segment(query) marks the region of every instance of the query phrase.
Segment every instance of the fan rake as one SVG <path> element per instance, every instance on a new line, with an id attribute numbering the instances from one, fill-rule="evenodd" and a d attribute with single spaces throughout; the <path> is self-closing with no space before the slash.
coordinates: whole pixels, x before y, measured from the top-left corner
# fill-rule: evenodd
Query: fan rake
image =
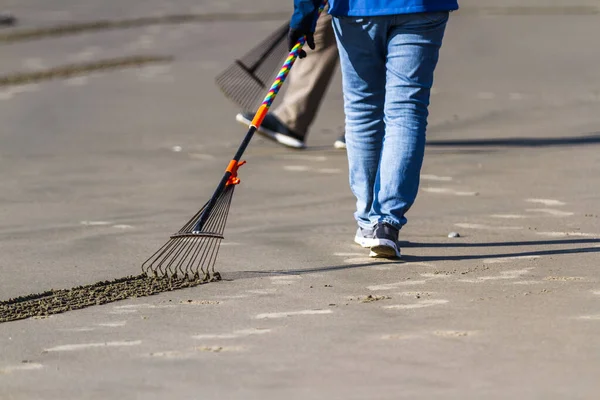
<path id="1" fill-rule="evenodd" d="M 265 91 L 274 75 L 280 67 L 287 53 L 287 35 L 290 25 L 286 23 L 280 27 L 243 56 L 235 61 L 215 78 L 215 82 L 225 96 L 247 112 L 252 112 L 260 105 Z"/>
<path id="2" fill-rule="evenodd" d="M 238 168 L 246 162 L 240 160 L 254 134 L 261 125 L 268 111 L 286 78 L 306 40 L 303 36 L 289 53 L 267 94 L 257 111 L 249 127 L 248 131 L 209 201 L 176 233 L 170 236 L 169 240 L 147 260 L 142 265 L 142 271 L 146 276 L 181 278 L 196 281 L 206 282 L 220 280 L 221 276 L 214 268 L 221 242 L 224 238 L 223 234 L 235 187 L 240 181 L 237 174 Z M 318 10 L 320 15 L 326 4 L 325 0 Z"/>

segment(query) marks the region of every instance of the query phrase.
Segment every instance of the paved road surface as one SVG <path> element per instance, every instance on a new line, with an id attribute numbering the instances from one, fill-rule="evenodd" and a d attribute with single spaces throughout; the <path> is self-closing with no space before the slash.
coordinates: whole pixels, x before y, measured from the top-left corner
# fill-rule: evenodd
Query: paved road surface
<path id="1" fill-rule="evenodd" d="M 427 153 L 419 198 L 402 233 L 404 260 L 399 262 L 374 261 L 353 244 L 353 198 L 348 188 L 346 156 L 330 146 L 344 128 L 340 79 L 337 75 L 304 152 L 289 152 L 257 137 L 249 147 L 232 207 L 218 266 L 224 281 L 190 289 L 99 306 L 45 318 L 0 324 L 0 399 L 482 399 L 595 399 L 600 388 L 600 283 L 598 277 L 600 242 L 600 68 L 600 10 L 595 1 L 469 1 L 451 18 L 433 95 Z M 2 3 L 20 19 L 20 30 L 60 24 L 190 13 L 220 15 L 217 21 L 96 31 L 45 39 L 0 43 L 0 75 L 135 55 L 173 56 L 175 61 L 0 89 L 0 299 L 138 274 L 141 262 L 153 252 L 207 200 L 246 130 L 233 120 L 236 109 L 220 95 L 212 80 L 224 67 L 283 22 L 290 4 L 271 1 L 107 1 L 9 0 Z M 264 20 L 236 21 L 248 13 L 265 13 Z M 460 232 L 461 239 L 447 238 L 450 231 Z"/>

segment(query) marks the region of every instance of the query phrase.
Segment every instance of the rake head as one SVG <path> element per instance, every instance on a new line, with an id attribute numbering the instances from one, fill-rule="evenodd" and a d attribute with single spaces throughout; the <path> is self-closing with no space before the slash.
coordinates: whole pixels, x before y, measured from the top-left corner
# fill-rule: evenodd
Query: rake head
<path id="1" fill-rule="evenodd" d="M 171 235 L 170 240 L 142 264 L 142 269 L 146 276 L 183 278 L 195 281 L 215 281 L 221 279 L 220 275 L 214 268 L 223 234 L 235 186 L 235 182 L 226 185 L 222 190 L 217 192 L 177 233 Z"/>
<path id="2" fill-rule="evenodd" d="M 289 27 L 287 23 L 280 27 L 242 57 L 238 59 L 216 77 L 215 81 L 226 97 L 247 112 L 255 111 L 262 101 L 264 96 L 264 92 L 268 89 L 283 60 L 287 54 L 287 43 L 286 38 Z"/>

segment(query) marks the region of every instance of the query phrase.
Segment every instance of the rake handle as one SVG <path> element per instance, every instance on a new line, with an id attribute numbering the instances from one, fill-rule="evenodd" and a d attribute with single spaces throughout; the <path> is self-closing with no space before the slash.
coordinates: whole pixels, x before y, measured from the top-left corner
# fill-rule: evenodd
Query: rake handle
<path id="1" fill-rule="evenodd" d="M 215 205 L 218 198 L 227 185 L 232 176 L 237 176 L 237 165 L 255 133 L 261 125 L 263 121 L 287 77 L 303 46 L 306 42 L 305 37 L 301 37 L 289 53 L 272 85 L 255 115 L 244 138 L 210 200 L 206 205 L 204 210 L 193 231 L 201 231 Z M 318 12 L 319 17 L 327 4 L 327 0 L 323 0 Z M 231 169 L 233 163 L 235 168 Z"/>

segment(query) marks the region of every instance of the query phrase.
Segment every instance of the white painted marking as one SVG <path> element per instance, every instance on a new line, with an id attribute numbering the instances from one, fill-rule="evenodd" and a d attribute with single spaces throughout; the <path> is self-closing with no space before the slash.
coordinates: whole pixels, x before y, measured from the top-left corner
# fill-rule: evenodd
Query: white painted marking
<path id="1" fill-rule="evenodd" d="M 119 224 L 111 226 L 116 229 L 123 229 L 121 230 L 132 229 L 133 227 L 134 226 L 124 224 Z"/>
<path id="2" fill-rule="evenodd" d="M 519 281 L 513 282 L 513 284 L 518 285 L 530 285 L 542 283 L 541 281 L 527 280 L 523 280 L 525 281 Z"/>
<path id="3" fill-rule="evenodd" d="M 403 264 L 406 266 L 419 266 L 430 267 L 434 267 L 434 265 L 430 263 L 422 262 L 410 262 Z"/>
<path id="4" fill-rule="evenodd" d="M 0 100 L 7 100 L 12 99 L 15 95 L 23 93 L 32 92 L 39 90 L 39 84 L 26 84 L 28 85 L 23 85 L 11 87 L 0 92 Z"/>
<path id="5" fill-rule="evenodd" d="M 88 77 L 84 76 L 79 76 L 81 77 L 75 77 L 65 80 L 65 84 L 69 86 L 81 86 L 87 84 L 89 80 Z"/>
<path id="6" fill-rule="evenodd" d="M 525 96 L 523 94 L 514 92 L 513 93 L 509 93 L 509 99 L 514 101 L 516 100 L 520 100 L 524 99 Z"/>
<path id="7" fill-rule="evenodd" d="M 600 315 L 587 315 L 585 316 L 579 316 L 578 319 L 583 320 L 592 320 L 596 321 L 596 320 L 600 321 Z"/>
<path id="8" fill-rule="evenodd" d="M 496 214 L 489 216 L 493 218 L 504 219 L 521 219 L 528 218 L 527 216 L 516 214 Z"/>
<path id="9" fill-rule="evenodd" d="M 238 246 L 242 244 L 235 242 L 234 242 L 223 242 L 219 245 L 224 246 Z"/>
<path id="10" fill-rule="evenodd" d="M 521 260 L 531 260 L 540 258 L 540 256 L 535 256 L 531 255 L 533 256 L 516 256 L 512 257 L 492 258 L 488 258 L 483 260 L 484 263 L 487 264 L 510 263 L 509 262 Z"/>
<path id="11" fill-rule="evenodd" d="M 22 363 L 22 364 L 10 366 L 5 367 L 0 369 L 0 374 L 7 374 L 20 371 L 25 371 L 38 370 L 43 368 L 43 365 L 38 363 Z"/>
<path id="12" fill-rule="evenodd" d="M 404 297 L 429 296 L 434 294 L 437 292 L 425 291 L 406 291 L 404 292 L 399 292 L 395 293 L 395 295 Z"/>
<path id="13" fill-rule="evenodd" d="M 393 283 L 378 285 L 367 286 L 367 289 L 373 291 L 391 290 L 399 288 L 403 286 L 411 286 L 424 284 L 428 281 L 424 280 L 408 280 L 404 281 Z"/>
<path id="14" fill-rule="evenodd" d="M 427 174 L 423 174 L 420 176 L 421 180 L 432 181 L 442 181 L 446 182 L 451 181 L 454 179 L 451 177 L 443 176 L 439 176 Z"/>
<path id="15" fill-rule="evenodd" d="M 116 321 L 114 322 L 100 323 L 96 325 L 103 327 L 118 327 L 125 326 L 127 322 L 128 321 Z"/>
<path id="16" fill-rule="evenodd" d="M 600 236 L 600 234 L 589 233 L 577 232 L 537 232 L 535 233 L 542 236 L 555 237 L 567 237 L 571 236 L 576 237 L 596 237 Z"/>
<path id="17" fill-rule="evenodd" d="M 174 152 L 180 152 L 182 151 L 182 147 L 180 146 L 174 146 L 170 149 Z"/>
<path id="18" fill-rule="evenodd" d="M 549 199 L 529 198 L 525 200 L 526 202 L 543 204 L 547 206 L 562 206 L 567 204 L 559 200 Z"/>
<path id="19" fill-rule="evenodd" d="M 283 276 L 274 276 L 269 278 L 272 280 L 283 280 L 298 279 L 302 279 L 302 277 L 298 275 L 285 275 Z"/>
<path id="20" fill-rule="evenodd" d="M 296 283 L 297 280 L 302 279 L 300 276 L 294 275 L 290 275 L 288 276 L 278 276 L 270 277 L 271 283 L 274 285 L 288 285 Z"/>
<path id="21" fill-rule="evenodd" d="M 520 270 L 500 271 L 500 275 L 494 276 L 486 276 L 480 277 L 473 279 L 462 279 L 458 280 L 459 282 L 470 283 L 479 283 L 487 281 L 500 280 L 505 280 L 516 279 L 523 275 L 527 274 L 532 268 L 528 268 Z"/>
<path id="22" fill-rule="evenodd" d="M 29 93 L 38 91 L 40 87 L 39 84 L 27 84 L 25 85 L 21 85 L 13 87 L 10 89 L 12 93 L 17 94 L 25 93 Z"/>
<path id="23" fill-rule="evenodd" d="M 136 346 L 141 344 L 143 342 L 140 340 L 136 340 L 134 341 L 124 341 L 102 342 L 97 343 L 75 344 L 71 344 L 58 346 L 47 349 L 44 350 L 48 352 L 73 351 L 82 350 L 93 348 L 106 347 L 121 347 Z"/>
<path id="24" fill-rule="evenodd" d="M 595 295 L 600 295 L 600 290 L 594 290 L 591 292 Z"/>
<path id="25" fill-rule="evenodd" d="M 450 301 L 441 299 L 435 300 L 424 300 L 414 304 L 405 304 L 393 305 L 383 306 L 384 309 L 414 309 L 430 307 L 432 306 L 446 304 Z"/>
<path id="26" fill-rule="evenodd" d="M 354 256 L 363 256 L 364 254 L 365 253 L 361 253 L 355 252 L 357 253 L 335 253 L 332 255 L 337 256 L 343 257 Z"/>
<path id="27" fill-rule="evenodd" d="M 283 169 L 287 171 L 299 172 L 308 171 L 310 168 L 308 166 L 294 165 L 287 165 L 289 166 L 284 166 Z"/>
<path id="28" fill-rule="evenodd" d="M 460 223 L 456 223 L 455 226 L 466 229 L 487 230 L 519 230 L 523 229 L 523 227 L 517 226 L 493 226 L 481 224 Z"/>
<path id="29" fill-rule="evenodd" d="M 188 156 L 193 159 L 200 160 L 204 160 L 208 161 L 216 159 L 214 158 L 216 157 L 210 154 L 194 153 L 190 153 Z"/>
<path id="30" fill-rule="evenodd" d="M 450 275 L 442 274 L 426 273 L 422 273 L 424 274 L 420 274 L 421 277 L 429 279 L 445 279 L 450 277 Z"/>
<path id="31" fill-rule="evenodd" d="M 81 327 L 79 328 L 69 328 L 61 329 L 61 331 L 70 332 L 87 332 L 96 330 L 96 328 L 88 327 Z"/>
<path id="32" fill-rule="evenodd" d="M 528 209 L 525 211 L 530 212 L 534 212 L 548 214 L 554 216 L 560 217 L 567 216 L 571 216 L 575 214 L 572 212 L 568 212 L 559 210 L 551 209 Z"/>
<path id="33" fill-rule="evenodd" d="M 583 277 L 565 276 L 549 276 L 544 278 L 545 281 L 559 281 L 563 282 L 574 281 L 580 281 L 585 280 L 587 279 Z"/>
<path id="34" fill-rule="evenodd" d="M 215 296 L 219 299 L 238 299 L 247 298 L 250 296 L 248 295 L 221 295 L 219 296 Z"/>
<path id="35" fill-rule="evenodd" d="M 496 94 L 492 92 L 481 92 L 477 93 L 477 99 L 487 100 L 491 100 L 495 98 L 496 96 Z"/>
<path id="36" fill-rule="evenodd" d="M 132 310 L 136 310 L 140 308 L 149 309 L 154 309 L 173 308 L 177 306 L 173 305 L 169 305 L 167 304 L 161 305 L 155 305 L 146 303 L 143 303 L 139 304 L 135 304 L 125 305 L 115 306 L 114 309 L 129 310 L 134 309 Z"/>
<path id="37" fill-rule="evenodd" d="M 265 313 L 259 314 L 254 318 L 259 319 L 268 319 L 283 318 L 292 316 L 307 315 L 315 315 L 330 314 L 334 312 L 329 309 L 324 310 L 311 310 L 293 311 L 289 312 L 269 313 Z"/>
<path id="38" fill-rule="evenodd" d="M 337 174 L 342 172 L 342 170 L 338 168 L 321 168 L 323 169 L 318 169 L 317 172 L 325 174 Z"/>
<path id="39" fill-rule="evenodd" d="M 459 196 L 475 196 L 479 194 L 477 192 L 459 191 L 452 189 L 448 188 L 444 188 L 426 187 L 428 188 L 423 188 L 423 191 L 431 193 L 442 194 L 449 194 Z"/>
<path id="40" fill-rule="evenodd" d="M 112 224 L 112 222 L 106 221 L 82 221 L 80 222 L 82 225 L 91 226 L 104 226 Z"/>
<path id="41" fill-rule="evenodd" d="M 381 338 L 383 340 L 404 340 L 413 339 L 421 337 L 421 336 L 413 334 L 385 334 L 387 335 L 382 335 Z"/>
<path id="42" fill-rule="evenodd" d="M 114 310 L 108 313 L 111 314 L 129 314 L 136 313 L 139 311 L 135 309 L 117 309 L 119 310 Z"/>
<path id="43" fill-rule="evenodd" d="M 261 289 L 251 290 L 247 290 L 248 293 L 258 294 L 267 295 L 273 294 L 277 292 L 277 289 L 273 288 L 269 288 L 271 289 Z"/>
<path id="44" fill-rule="evenodd" d="M 327 156 L 320 156 L 304 155 L 287 154 L 283 155 L 277 155 L 273 158 L 279 159 L 292 160 L 299 160 L 310 161 L 323 162 L 327 160 Z"/>
<path id="45" fill-rule="evenodd" d="M 161 65 L 157 66 L 147 66 L 135 71 L 135 72 L 139 79 L 144 81 L 161 82 L 174 82 L 174 77 L 169 73 L 172 66 L 168 65 Z"/>
<path id="46" fill-rule="evenodd" d="M 261 335 L 266 334 L 271 332 L 271 329 L 246 329 L 244 330 L 239 330 L 232 333 L 224 334 L 203 334 L 192 336 L 193 339 L 205 340 L 206 339 L 234 339 L 238 338 L 251 336 L 256 335 Z"/>

